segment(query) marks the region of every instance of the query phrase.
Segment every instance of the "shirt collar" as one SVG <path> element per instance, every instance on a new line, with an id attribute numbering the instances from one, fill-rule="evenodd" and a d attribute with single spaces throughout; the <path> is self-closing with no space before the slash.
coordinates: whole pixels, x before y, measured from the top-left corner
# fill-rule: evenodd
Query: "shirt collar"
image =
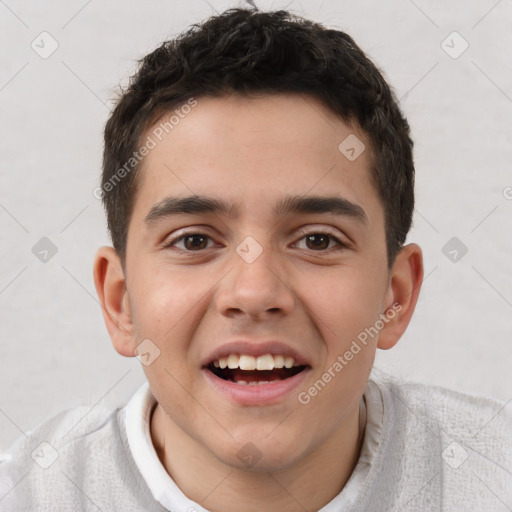
<path id="1" fill-rule="evenodd" d="M 147 380 L 134 394 L 125 407 L 126 430 L 129 447 L 139 470 L 156 501 L 169 510 L 186 510 L 190 508 L 202 512 L 209 512 L 186 497 L 167 472 L 159 459 L 152 442 L 150 431 L 150 417 L 157 402 L 150 390 Z M 368 473 L 378 447 L 383 419 L 383 410 L 382 397 L 378 386 L 371 378 L 367 384 L 361 401 L 360 414 L 360 423 L 365 430 L 361 430 L 361 434 L 365 435 L 359 459 L 352 473 L 341 492 L 318 512 L 325 512 L 346 509 L 354 502 Z"/>

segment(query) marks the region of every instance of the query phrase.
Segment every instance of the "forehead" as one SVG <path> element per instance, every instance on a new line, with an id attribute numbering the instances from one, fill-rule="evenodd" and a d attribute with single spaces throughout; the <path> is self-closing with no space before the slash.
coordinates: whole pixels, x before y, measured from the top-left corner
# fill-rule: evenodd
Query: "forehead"
<path id="1" fill-rule="evenodd" d="M 379 222 L 383 212 L 371 178 L 370 170 L 373 160 L 368 138 L 356 124 L 347 124 L 321 102 L 313 97 L 301 94 L 262 95 L 249 97 L 234 94 L 224 97 L 198 97 L 195 107 L 168 112 L 145 133 L 144 142 L 151 138 L 153 147 L 145 157 L 139 170 L 137 193 L 133 215 L 145 216 L 168 196 L 189 197 L 194 195 L 222 198 L 233 205 L 240 216 L 251 212 L 260 219 L 272 211 L 266 205 L 276 205 L 286 197 L 301 195 L 330 196 L 337 195 L 363 208 L 371 223 Z"/>

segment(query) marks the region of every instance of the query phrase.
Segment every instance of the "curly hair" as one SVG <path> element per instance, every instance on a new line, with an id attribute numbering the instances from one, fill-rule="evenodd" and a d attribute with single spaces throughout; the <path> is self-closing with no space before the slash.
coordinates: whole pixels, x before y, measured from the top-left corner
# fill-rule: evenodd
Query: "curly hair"
<path id="1" fill-rule="evenodd" d="M 349 35 L 339 30 L 330 29 L 284 10 L 264 12 L 254 8 L 234 8 L 194 25 L 175 39 L 167 41 L 139 61 L 137 70 L 118 99 L 105 127 L 101 193 L 113 245 L 125 265 L 127 233 L 137 187 L 137 170 L 140 166 L 139 160 L 134 158 L 146 132 L 161 116 L 199 96 L 221 97 L 233 93 L 305 93 L 318 99 L 347 123 L 356 121 L 370 140 L 373 160 L 370 176 L 384 208 L 388 268 L 392 265 L 405 240 L 411 226 L 414 207 L 414 167 L 409 124 L 401 112 L 395 95 L 381 73 Z"/>

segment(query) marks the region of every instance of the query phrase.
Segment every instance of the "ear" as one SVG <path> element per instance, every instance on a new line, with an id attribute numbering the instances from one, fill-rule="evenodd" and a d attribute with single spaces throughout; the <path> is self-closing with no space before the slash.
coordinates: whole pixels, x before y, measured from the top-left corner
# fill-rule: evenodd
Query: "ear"
<path id="1" fill-rule="evenodd" d="M 105 323 L 115 349 L 120 354 L 126 357 L 134 357 L 134 352 L 136 345 L 133 328 L 132 316 L 123 268 L 117 252 L 111 247 L 103 246 L 97 252 L 94 263 L 94 282 L 101 305 Z"/>
<path id="2" fill-rule="evenodd" d="M 415 308 L 423 279 L 423 260 L 421 248 L 416 244 L 410 244 L 403 247 L 397 256 L 390 272 L 389 283 L 385 301 L 385 308 L 384 315 L 389 319 L 380 332 L 377 347 L 386 350 L 393 347 L 404 333 L 409 323 Z"/>

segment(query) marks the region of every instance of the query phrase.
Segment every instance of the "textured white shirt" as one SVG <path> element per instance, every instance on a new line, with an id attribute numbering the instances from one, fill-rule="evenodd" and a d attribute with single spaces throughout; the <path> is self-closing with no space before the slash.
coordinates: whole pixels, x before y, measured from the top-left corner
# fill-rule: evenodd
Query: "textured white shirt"
<path id="1" fill-rule="evenodd" d="M 512 510 L 512 403 L 459 392 L 441 387 L 403 381 L 373 369 L 364 393 L 366 404 L 366 426 L 361 453 L 354 470 L 341 492 L 322 508 L 320 512 L 504 512 Z M 44 422 L 14 443 L 8 450 L 10 457 L 0 464 L 0 511 L 19 512 L 100 511 L 163 512 L 205 512 L 204 508 L 187 498 L 166 472 L 159 460 L 151 442 L 149 420 L 155 402 L 148 386 L 143 385 L 125 407 L 115 408 L 82 406 L 64 411 Z"/>
<path id="2" fill-rule="evenodd" d="M 126 427 L 128 442 L 134 459 L 154 498 L 169 510 L 185 510 L 189 507 L 194 508 L 199 512 L 209 512 L 186 497 L 168 474 L 160 461 L 152 443 L 150 431 L 150 420 L 153 409 L 156 405 L 156 400 L 152 394 L 147 381 L 133 396 L 126 406 Z M 382 418 L 382 400 L 377 386 L 370 382 L 367 386 L 360 406 L 360 424 L 364 430 L 368 408 L 368 425 L 366 429 L 366 437 L 359 460 L 349 480 L 341 493 L 332 500 L 329 504 L 322 508 L 320 512 L 331 512 L 339 510 L 346 510 L 353 501 L 362 482 L 368 471 L 375 450 Z M 364 403 L 369 400 L 369 407 Z"/>

